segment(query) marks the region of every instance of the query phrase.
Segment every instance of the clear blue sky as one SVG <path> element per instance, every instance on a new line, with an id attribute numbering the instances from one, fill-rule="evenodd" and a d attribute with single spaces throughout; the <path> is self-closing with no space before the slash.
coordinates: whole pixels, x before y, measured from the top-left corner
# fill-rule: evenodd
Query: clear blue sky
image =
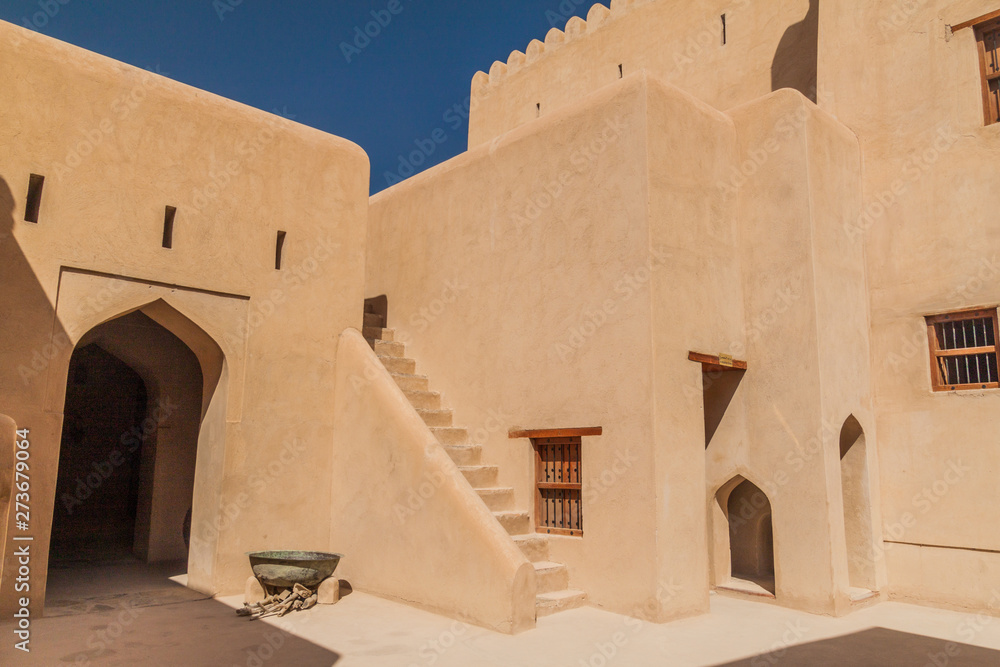
<path id="1" fill-rule="evenodd" d="M 136 66 L 159 70 L 174 79 L 267 111 L 286 110 L 296 121 L 354 141 L 366 150 L 372 161 L 372 192 L 386 188 L 386 172 L 399 173 L 400 157 L 417 149 L 415 141 L 428 139 L 437 128 L 446 131 L 447 138 L 417 171 L 465 151 L 467 143 L 467 121 L 455 129 L 455 115 L 444 116 L 453 105 L 465 105 L 475 71 L 487 71 L 494 60 L 505 60 L 513 49 L 524 50 L 532 38 L 542 39 L 553 24 L 562 29 L 570 15 L 586 16 L 591 0 L 346 0 L 269 2 L 261 0 L 0 0 L 0 18 Z M 355 37 L 367 27 L 369 33 L 379 33 L 367 43 Z M 374 10 L 385 25 L 371 24 Z"/>

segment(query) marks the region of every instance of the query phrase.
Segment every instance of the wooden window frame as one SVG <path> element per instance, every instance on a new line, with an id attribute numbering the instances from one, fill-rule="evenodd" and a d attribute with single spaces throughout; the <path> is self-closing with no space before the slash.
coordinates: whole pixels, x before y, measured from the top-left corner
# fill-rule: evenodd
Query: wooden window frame
<path id="1" fill-rule="evenodd" d="M 583 537 L 582 453 L 582 438 L 578 436 L 566 437 L 532 438 L 535 462 L 535 532 L 550 535 L 560 535 L 572 537 Z M 552 526 L 543 523 L 542 507 L 545 502 L 544 491 L 566 491 L 571 496 L 577 494 L 577 517 L 578 529 Z M 562 446 L 569 453 L 561 459 L 562 463 L 560 474 L 561 479 L 566 480 L 576 478 L 577 482 L 561 481 L 553 482 L 545 481 L 546 467 L 542 455 L 542 447 Z M 561 503 L 561 513 L 564 517 L 569 513 L 572 522 L 572 497 L 564 497 L 554 502 Z M 575 451 L 576 457 L 571 454 Z"/>
<path id="2" fill-rule="evenodd" d="M 973 28 L 975 36 L 980 66 L 980 76 L 985 125 L 989 126 L 1000 122 L 1000 101 L 994 109 L 990 88 L 991 82 L 1000 79 L 1000 71 L 992 73 L 988 72 L 985 42 L 985 34 L 1000 30 L 1000 9 L 951 27 L 953 33 L 968 28 Z"/>
<path id="3" fill-rule="evenodd" d="M 557 535 L 582 538 L 584 534 L 583 525 L 584 512 L 582 486 L 583 475 L 582 438 L 586 436 L 600 436 L 603 432 L 602 426 L 588 428 L 540 429 L 533 430 L 513 429 L 508 433 L 511 439 L 527 438 L 531 440 L 534 456 L 534 524 L 536 534 Z M 564 528 L 544 525 L 542 521 L 543 490 L 565 490 L 578 494 L 578 504 L 577 513 L 579 528 Z M 575 447 L 576 457 L 569 456 L 564 457 L 563 480 L 572 479 L 578 480 L 573 482 L 564 481 L 560 482 L 545 481 L 545 463 L 542 458 L 541 447 L 553 445 L 559 446 L 566 445 L 571 455 Z M 572 503 L 572 499 L 563 499 L 563 503 Z M 563 506 L 563 513 L 567 512 L 567 505 Z"/>
<path id="4" fill-rule="evenodd" d="M 929 345 L 932 389 L 936 392 L 993 389 L 1000 389 L 1000 382 L 967 384 L 949 384 L 944 382 L 940 359 L 952 356 L 964 356 L 976 354 L 992 354 L 1000 362 L 998 351 L 1000 347 L 1000 320 L 997 307 L 956 311 L 925 317 Z M 938 344 L 937 325 L 946 322 L 953 322 L 985 318 L 993 318 L 994 345 L 975 348 L 960 348 L 952 350 L 941 350 Z"/>

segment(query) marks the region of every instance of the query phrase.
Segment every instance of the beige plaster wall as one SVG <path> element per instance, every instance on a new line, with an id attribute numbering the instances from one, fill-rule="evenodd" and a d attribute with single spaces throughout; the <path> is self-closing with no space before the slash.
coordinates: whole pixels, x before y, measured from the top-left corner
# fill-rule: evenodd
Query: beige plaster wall
<path id="1" fill-rule="evenodd" d="M 508 536 L 433 435 L 358 331 L 349 328 L 339 339 L 332 448 L 333 500 L 331 508 L 331 542 L 346 553 L 337 573 L 355 587 L 420 606 L 502 632 L 514 633 L 535 627 L 535 570 Z"/>
<path id="2" fill-rule="evenodd" d="M 653 596 L 655 551 L 653 466 L 652 377 L 649 363 L 651 308 L 648 271 L 664 263 L 650 249 L 648 214 L 647 85 L 643 76 L 635 75 L 592 96 L 583 106 L 551 115 L 412 178 L 372 198 L 366 296 L 388 294 L 388 324 L 407 345 L 407 353 L 455 413 L 455 424 L 467 427 L 475 442 L 484 445 L 484 463 L 500 466 L 499 486 L 514 487 L 518 510 L 533 509 L 533 454 L 528 440 L 507 438 L 510 427 L 534 428 L 604 426 L 604 436 L 583 438 L 584 538 L 550 537 L 550 557 L 569 566 L 571 586 L 586 590 L 592 604 L 658 619 L 663 611 Z"/>
<path id="3" fill-rule="evenodd" d="M 731 111 L 738 138 L 738 165 L 719 186 L 721 192 L 738 191 L 740 216 L 739 228 L 746 327 L 743 340 L 735 340 L 731 348 L 738 358 L 745 356 L 750 366 L 739 388 L 745 410 L 747 446 L 737 445 L 727 457 L 724 447 L 709 447 L 709 498 L 738 473 L 766 492 L 773 511 L 776 594 L 778 603 L 820 613 L 841 613 L 849 609 L 847 560 L 838 440 L 843 422 L 853 413 L 874 441 L 864 254 L 838 235 L 844 221 L 854 218 L 860 206 L 860 155 L 854 135 L 795 91 L 780 91 Z M 726 540 L 726 532 L 713 525 L 713 535 Z M 719 510 L 712 509 L 713 522 L 724 518 Z M 870 451 L 870 469 L 878 469 L 874 454 Z M 869 482 L 877 489 L 875 475 Z"/>
<path id="4" fill-rule="evenodd" d="M 656 581 L 677 584 L 668 608 L 673 616 L 708 612 L 707 584 L 709 551 L 705 503 L 691 501 L 704 496 L 706 481 L 705 431 L 702 366 L 687 359 L 690 351 L 714 355 L 730 351 L 743 339 L 744 322 L 736 192 L 717 189 L 737 160 L 737 131 L 730 117 L 646 72 L 647 95 L 649 246 L 663 259 L 650 273 L 649 287 L 643 296 L 651 300 L 653 314 L 650 331 L 652 347 L 648 353 L 654 382 L 653 442 L 657 553 Z M 723 427 L 717 434 L 717 452 L 731 444 L 735 434 Z M 739 406 L 730 406 L 730 410 L 740 428 Z"/>
<path id="5" fill-rule="evenodd" d="M 723 111 L 783 87 L 792 87 L 808 94 L 815 86 L 817 0 L 768 0 L 760 3 L 747 0 L 624 0 L 605 5 L 594 4 L 586 20 L 571 18 L 564 30 L 556 29 L 511 54 L 507 61 L 494 63 L 488 73 L 478 72 L 472 83 L 473 108 L 470 120 L 469 146 L 475 146 L 562 107 L 581 101 L 584 96 L 620 78 L 619 64 L 625 76 L 644 69 Z M 722 14 L 726 14 L 726 45 L 722 36 Z"/>
<path id="6" fill-rule="evenodd" d="M 579 105 L 552 113 L 372 198 L 367 295 L 388 294 L 390 327 L 398 328 L 411 353 L 464 425 L 474 428 L 493 410 L 506 417 L 483 433 L 487 462 L 500 464 L 502 484 L 514 486 L 521 508 L 531 504 L 531 453 L 504 439 L 507 424 L 531 428 L 603 424 L 604 436 L 584 441 L 584 538 L 551 538 L 552 559 L 569 565 L 571 585 L 584 589 L 596 605 L 661 621 L 706 609 L 710 553 L 715 583 L 728 576 L 729 542 L 724 510 L 713 506 L 715 491 L 740 474 L 764 489 L 773 504 L 778 603 L 822 613 L 844 613 L 850 606 L 839 448 L 840 426 L 854 413 L 874 441 L 865 268 L 862 250 L 838 238 L 842 222 L 855 216 L 861 203 L 860 155 L 854 135 L 795 91 L 778 92 L 725 114 L 645 73 L 610 84 Z M 688 351 L 731 354 L 750 362 L 706 453 L 703 391 L 712 378 L 687 359 Z M 642 127 L 627 145 L 606 149 L 591 169 L 569 178 L 556 197 L 537 199 L 580 145 L 581 128 L 600 128 L 600 120 L 618 114 Z M 630 412 L 618 412 L 614 395 L 601 392 L 603 386 L 628 387 Z M 615 465 L 615 449 L 636 461 L 622 472 Z M 625 559 L 633 566 L 611 578 L 605 572 Z M 565 294 L 583 295 L 575 317 Z M 628 253 L 609 254 L 639 234 Z M 576 406 L 592 405 L 590 416 Z"/>
<path id="7" fill-rule="evenodd" d="M 241 590 L 249 570 L 244 551 L 268 548 L 329 548 L 330 454 L 336 337 L 345 327 L 361 325 L 368 168 L 367 156 L 353 144 L 0 22 L 0 84 L 9 102 L 0 109 L 0 319 L 0 408 L 33 432 L 33 527 L 38 553 L 33 561 L 33 612 L 37 613 L 44 598 L 44 574 L 68 361 L 75 344 L 93 326 L 140 307 L 187 343 L 199 357 L 207 386 L 197 459 L 189 575 L 192 586 L 215 594 Z M 46 175 L 39 224 L 23 222 L 29 173 Z M 160 247 L 165 206 L 177 206 L 173 250 Z M 274 270 L 276 231 L 287 231 L 283 271 Z M 5 575 L 1 597 L 9 605 L 11 583 Z"/>
<path id="8" fill-rule="evenodd" d="M 1000 587 L 1000 579 L 988 553 L 1000 550 L 1000 538 L 993 528 L 1000 520 L 1000 507 L 994 502 L 1000 454 L 996 448 L 1000 394 L 997 390 L 950 393 L 932 393 L 925 315 L 1000 304 L 997 256 L 1000 249 L 1000 228 L 996 223 L 996 184 L 1000 171 L 1000 125 L 984 126 L 978 56 L 971 28 L 949 35 L 946 28 L 997 9 L 995 1 L 941 1 L 902 3 L 858 1 L 831 3 L 824 9 L 819 78 L 832 92 L 823 106 L 857 134 L 865 156 L 863 214 L 841 230 L 842 237 L 866 251 L 869 270 L 879 455 L 881 465 L 883 525 L 889 555 L 876 554 L 888 564 L 891 595 L 900 599 L 983 607 L 984 591 Z"/>

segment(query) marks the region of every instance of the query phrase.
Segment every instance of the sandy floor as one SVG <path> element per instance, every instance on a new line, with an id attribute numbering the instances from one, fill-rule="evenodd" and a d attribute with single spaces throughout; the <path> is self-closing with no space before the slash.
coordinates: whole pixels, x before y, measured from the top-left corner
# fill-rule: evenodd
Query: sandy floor
<path id="1" fill-rule="evenodd" d="M 63 615 L 34 620 L 30 655 L 14 650 L 9 625 L 0 626 L 0 665 L 207 665 L 398 666 L 498 666 L 551 667 L 779 665 L 908 665 L 935 667 L 962 665 L 1000 665 L 1000 619 L 885 602 L 839 619 L 809 615 L 776 606 L 713 595 L 711 614 L 664 625 L 651 625 L 588 607 L 540 619 L 536 629 L 512 638 L 359 592 L 348 595 L 340 603 L 277 619 L 255 622 L 236 617 L 232 609 L 242 604 L 242 598 L 202 599 L 164 578 L 168 571 L 124 574 L 118 592 L 100 588 L 100 582 L 116 575 L 105 569 L 86 577 L 66 580 L 56 587 Z"/>

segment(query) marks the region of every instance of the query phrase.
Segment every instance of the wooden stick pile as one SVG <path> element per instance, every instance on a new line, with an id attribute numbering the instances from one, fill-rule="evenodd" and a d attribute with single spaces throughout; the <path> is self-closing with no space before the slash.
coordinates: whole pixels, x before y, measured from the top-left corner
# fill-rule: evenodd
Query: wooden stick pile
<path id="1" fill-rule="evenodd" d="M 237 615 L 251 618 L 253 621 L 267 616 L 276 615 L 281 617 L 293 611 L 308 610 L 318 603 L 318 592 L 297 583 L 292 587 L 270 595 L 259 603 L 249 604 L 245 603 L 243 607 L 237 610 Z"/>

